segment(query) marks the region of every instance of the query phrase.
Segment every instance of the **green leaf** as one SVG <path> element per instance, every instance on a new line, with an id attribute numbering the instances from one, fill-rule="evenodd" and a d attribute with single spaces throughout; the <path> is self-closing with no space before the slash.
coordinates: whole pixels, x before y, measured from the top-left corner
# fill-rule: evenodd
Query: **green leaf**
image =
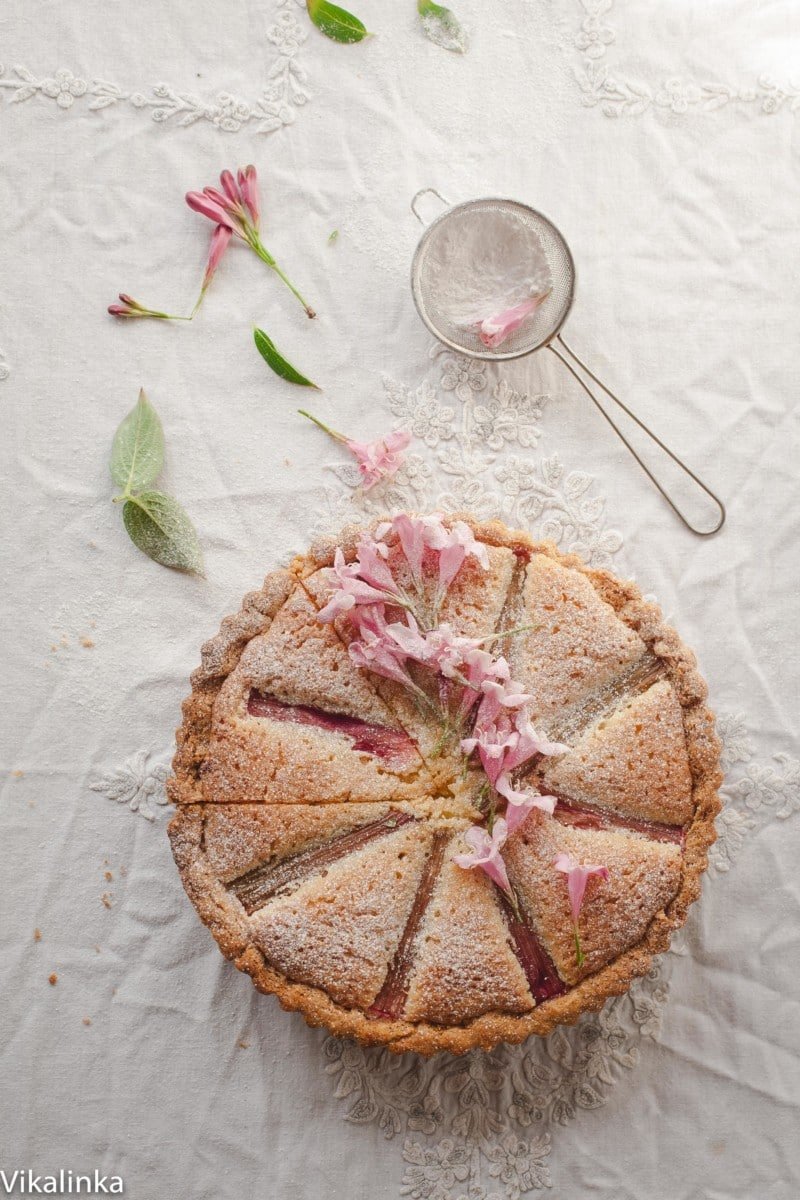
<path id="1" fill-rule="evenodd" d="M 152 559 L 165 566 L 192 573 L 203 574 L 202 554 L 197 535 L 190 519 L 178 502 L 168 495 L 155 491 L 144 491 L 133 497 L 127 498 L 123 508 L 123 520 L 127 531 L 134 544 Z"/>
<path id="2" fill-rule="evenodd" d="M 164 437 L 161 422 L 155 410 L 148 400 L 143 390 L 140 390 L 137 404 L 125 418 L 117 429 L 112 446 L 110 469 L 114 483 L 126 492 L 146 487 L 154 482 L 162 469 L 164 453 Z"/>
<path id="3" fill-rule="evenodd" d="M 462 54 L 466 52 L 468 44 L 466 34 L 455 15 L 447 8 L 436 3 L 432 0 L 419 0 L 417 5 L 424 33 L 429 39 L 442 48 Z"/>
<path id="4" fill-rule="evenodd" d="M 365 26 L 357 17 L 327 0 L 306 0 L 308 12 L 312 22 L 325 36 L 337 42 L 350 44 L 359 42 L 370 35 Z"/>
<path id="5" fill-rule="evenodd" d="M 328 244 L 332 245 L 338 240 L 339 234 L 339 230 L 335 229 L 329 234 L 328 239 Z"/>
<path id="6" fill-rule="evenodd" d="M 261 330 L 257 328 L 254 331 L 254 339 L 257 349 L 274 373 L 291 383 L 320 390 L 317 385 L 304 376 L 291 365 L 279 352 L 270 338 Z"/>

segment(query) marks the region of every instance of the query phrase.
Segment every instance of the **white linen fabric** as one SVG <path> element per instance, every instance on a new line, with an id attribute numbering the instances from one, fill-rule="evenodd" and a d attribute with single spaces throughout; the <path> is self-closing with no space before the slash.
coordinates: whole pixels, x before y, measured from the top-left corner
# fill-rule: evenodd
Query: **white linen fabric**
<path id="1" fill-rule="evenodd" d="M 377 36 L 357 47 L 336 46 L 319 35 L 296 0 L 182 4 L 7 0 L 0 18 L 0 212 L 5 265 L 0 275 L 4 670 L 0 1060 L 0 1169 L 96 1169 L 123 1176 L 130 1200 L 336 1197 L 513 1200 L 550 1186 L 558 1197 L 666 1200 L 793 1199 L 800 1191 L 797 1121 L 800 764 L 797 757 L 798 311 L 800 98 L 796 1 L 650 4 L 649 0 L 452 0 L 471 35 L 467 54 L 449 54 L 421 36 L 413 4 L 351 3 Z M 720 718 L 730 776 L 705 895 L 676 946 L 625 999 L 541 1043 L 430 1063 L 362 1050 L 306 1028 L 224 962 L 184 896 L 166 844 L 163 786 L 180 703 L 202 642 L 266 572 L 347 516 L 396 505 L 493 512 L 638 579 L 697 650 Z M 572 244 L 579 284 L 566 335 L 589 361 L 727 500 L 728 524 L 705 542 L 684 530 L 548 351 L 504 368 L 469 363 L 434 348 L 412 305 L 407 273 L 419 229 L 408 202 L 425 185 L 456 201 L 493 193 L 523 200 L 550 215 Z M 126 538 L 107 473 L 111 436 L 143 385 L 162 417 L 168 442 L 165 483 L 193 516 L 206 554 L 206 579 L 185 578 L 149 562 Z M 120 290 L 169 311 L 187 311 L 202 273 L 210 226 L 183 204 L 183 193 L 252 160 L 264 191 L 264 241 L 320 313 L 313 323 L 256 257 L 232 246 L 193 325 L 114 321 L 104 310 Z M 408 464 L 390 487 L 358 497 L 346 455 L 294 412 L 308 398 L 272 376 L 251 343 L 255 323 L 323 390 L 312 409 L 333 426 L 364 440 L 398 426 L 415 433 Z"/>

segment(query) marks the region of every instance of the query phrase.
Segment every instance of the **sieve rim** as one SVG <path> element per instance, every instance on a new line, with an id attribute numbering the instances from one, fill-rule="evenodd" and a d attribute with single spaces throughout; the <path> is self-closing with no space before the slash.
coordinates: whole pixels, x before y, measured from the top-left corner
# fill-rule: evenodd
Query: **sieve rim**
<path id="1" fill-rule="evenodd" d="M 411 263 L 411 285 L 412 297 L 420 319 L 436 340 L 458 354 L 468 358 L 493 362 L 516 359 L 533 353 L 547 346 L 557 337 L 570 314 L 574 299 L 577 276 L 575 262 L 567 240 L 557 225 L 544 213 L 523 202 L 508 197 L 484 196 L 450 205 L 427 224 L 417 244 Z M 465 348 L 439 331 L 425 312 L 421 301 L 417 267 L 424 247 L 436 227 L 447 218 L 460 211 L 482 204 L 499 204 L 518 209 L 547 225 L 561 244 L 571 269 L 571 282 L 563 314 L 546 339 L 532 347 L 500 352 L 490 350 L 480 351 Z"/>

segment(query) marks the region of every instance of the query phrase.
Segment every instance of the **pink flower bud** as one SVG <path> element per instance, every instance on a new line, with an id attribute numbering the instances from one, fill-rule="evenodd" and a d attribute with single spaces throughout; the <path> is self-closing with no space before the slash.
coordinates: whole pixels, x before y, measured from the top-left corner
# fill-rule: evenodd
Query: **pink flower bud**
<path id="1" fill-rule="evenodd" d="M 238 171 L 238 183 L 243 201 L 250 213 L 254 226 L 258 228 L 260 217 L 259 195 L 256 169 L 252 164 Z"/>
<path id="2" fill-rule="evenodd" d="M 241 206 L 242 200 L 239 189 L 232 173 L 226 169 L 221 173 L 220 178 L 221 184 L 224 192 L 229 201 L 237 207 Z"/>
<path id="3" fill-rule="evenodd" d="M 206 290 L 229 244 L 232 234 L 231 229 L 223 225 L 218 225 L 212 235 L 207 264 L 202 285 L 202 291 Z"/>
<path id="4" fill-rule="evenodd" d="M 216 224 L 225 226 L 233 232 L 235 226 L 224 207 L 212 200 L 205 194 L 198 192 L 187 192 L 186 201 L 190 208 L 211 220 Z"/>

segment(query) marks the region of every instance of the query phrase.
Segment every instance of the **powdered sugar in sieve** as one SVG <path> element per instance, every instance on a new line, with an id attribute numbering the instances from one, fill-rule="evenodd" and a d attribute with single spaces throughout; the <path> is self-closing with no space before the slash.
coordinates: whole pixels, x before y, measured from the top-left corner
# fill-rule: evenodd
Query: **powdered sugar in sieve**
<path id="1" fill-rule="evenodd" d="M 552 287 L 552 278 L 542 242 L 532 225 L 512 210 L 488 207 L 471 212 L 456 212 L 450 221 L 442 226 L 440 236 L 432 239 L 428 263 L 431 304 L 447 322 L 465 329 L 472 328 L 488 317 L 514 307 L 533 296 L 549 292 Z"/>

